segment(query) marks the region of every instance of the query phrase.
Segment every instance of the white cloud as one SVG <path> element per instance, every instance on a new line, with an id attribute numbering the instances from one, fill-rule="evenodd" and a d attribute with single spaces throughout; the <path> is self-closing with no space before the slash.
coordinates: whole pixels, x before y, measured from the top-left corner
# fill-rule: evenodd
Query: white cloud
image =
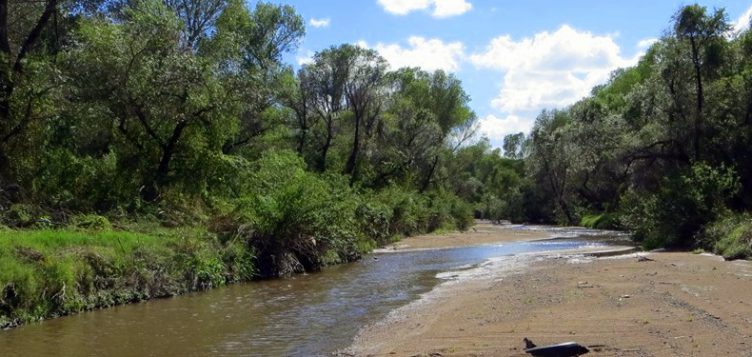
<path id="1" fill-rule="evenodd" d="M 631 58 L 622 56 L 620 49 L 614 39 L 614 35 L 596 35 L 564 25 L 554 32 L 544 31 L 530 37 L 517 40 L 508 35 L 499 36 L 491 41 L 484 51 L 471 55 L 470 60 L 477 68 L 495 70 L 501 72 L 499 95 L 491 101 L 492 107 L 499 111 L 500 115 L 487 115 L 481 122 L 482 131 L 493 141 L 500 142 L 504 135 L 521 131 L 528 132 L 532 128 L 535 116 L 543 109 L 565 107 L 588 95 L 593 87 L 607 81 L 612 71 L 618 68 L 636 64 L 642 52 Z M 636 45 L 643 52 L 655 40 L 647 38 Z"/>
<path id="2" fill-rule="evenodd" d="M 655 43 L 659 41 L 658 40 L 657 38 L 647 38 L 649 39 L 644 39 L 639 41 L 637 45 L 638 48 L 642 50 L 646 50 L 647 49 Z"/>
<path id="3" fill-rule="evenodd" d="M 436 18 L 443 18 L 460 15 L 472 9 L 472 4 L 464 0 L 378 0 L 378 3 L 388 12 L 397 15 L 406 15 L 411 12 L 415 11 L 431 9 L 431 15 Z"/>
<path id="4" fill-rule="evenodd" d="M 321 19 L 311 18 L 309 22 L 311 26 L 315 27 L 316 28 L 328 27 L 329 26 L 331 22 L 329 18 L 325 18 Z"/>
<path id="5" fill-rule="evenodd" d="M 464 0 L 434 0 L 434 10 L 431 16 L 438 18 L 443 18 L 460 15 L 472 9 L 472 4 Z"/>
<path id="6" fill-rule="evenodd" d="M 296 57 L 296 60 L 299 66 L 301 66 L 312 63 L 313 61 L 314 52 L 309 50 L 302 54 L 299 53 Z"/>
<path id="7" fill-rule="evenodd" d="M 420 67 L 424 70 L 428 71 L 432 71 L 440 69 L 450 72 L 454 72 L 459 70 L 461 61 L 464 57 L 464 45 L 460 42 L 454 42 L 446 43 L 439 39 L 428 39 L 418 36 L 411 36 L 408 40 L 408 46 L 404 47 L 399 44 L 391 44 L 377 43 L 373 48 L 377 50 L 390 64 L 393 68 L 410 67 Z M 357 44 L 362 47 L 371 48 L 366 42 L 362 41 Z"/>
<path id="8" fill-rule="evenodd" d="M 472 55 L 470 60 L 478 67 L 498 70 L 504 73 L 500 93 L 492 103 L 495 108 L 508 113 L 523 111 L 538 110 L 549 107 L 560 107 L 570 104 L 587 95 L 592 87 L 607 80 L 614 69 L 634 64 L 638 58 L 625 58 L 621 56 L 619 47 L 611 36 L 599 36 L 564 25 L 554 32 L 541 32 L 532 37 L 516 41 L 507 35 L 494 38 L 484 52 Z"/>
<path id="9" fill-rule="evenodd" d="M 752 6 L 746 10 L 733 24 L 733 33 L 739 33 L 750 28 L 750 18 L 752 18 Z"/>
<path id="10" fill-rule="evenodd" d="M 431 4 L 433 0 L 378 0 L 379 4 L 388 12 L 397 15 L 405 15 L 413 11 L 427 9 Z"/>
<path id="11" fill-rule="evenodd" d="M 528 133 L 531 128 L 529 122 L 516 115 L 510 115 L 506 117 L 498 117 L 490 113 L 479 121 L 480 127 L 480 133 L 490 139 L 495 143 L 501 144 L 505 135 L 523 132 Z"/>

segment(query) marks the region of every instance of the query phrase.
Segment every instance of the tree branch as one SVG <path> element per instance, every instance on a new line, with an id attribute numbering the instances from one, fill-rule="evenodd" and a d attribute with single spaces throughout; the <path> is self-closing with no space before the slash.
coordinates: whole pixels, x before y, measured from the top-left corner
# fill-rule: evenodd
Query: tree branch
<path id="1" fill-rule="evenodd" d="M 57 0 L 49 0 L 40 18 L 23 43 L 15 61 L 13 68 L 14 72 L 21 74 L 23 68 L 22 66 L 22 62 L 31 48 L 39 38 L 44 27 L 47 23 L 55 10 L 57 5 Z"/>

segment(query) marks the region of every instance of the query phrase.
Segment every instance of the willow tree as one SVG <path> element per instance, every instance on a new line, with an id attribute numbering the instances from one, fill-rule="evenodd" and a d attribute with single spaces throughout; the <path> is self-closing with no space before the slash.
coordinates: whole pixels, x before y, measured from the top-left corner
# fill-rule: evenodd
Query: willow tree
<path id="1" fill-rule="evenodd" d="M 329 152 L 331 148 L 340 116 L 346 108 L 345 96 L 346 84 L 350 74 L 349 58 L 347 51 L 338 51 L 336 47 L 332 48 L 316 53 L 311 64 L 305 65 L 302 69 L 301 75 L 306 79 L 306 90 L 310 92 L 309 96 L 313 109 L 323 125 L 323 130 L 317 150 L 316 168 L 320 171 L 326 171 Z"/>
<path id="2" fill-rule="evenodd" d="M 688 42 L 689 46 L 688 56 L 691 61 L 694 73 L 695 93 L 695 106 L 693 122 L 693 139 L 694 161 L 700 160 L 701 152 L 701 142 L 704 118 L 705 98 L 704 77 L 711 75 L 720 65 L 723 59 L 724 46 L 726 41 L 725 37 L 731 28 L 724 10 L 720 8 L 709 14 L 705 7 L 696 4 L 683 7 L 675 16 L 674 33 L 679 41 Z"/>
<path id="3" fill-rule="evenodd" d="M 4 181 L 14 181 L 9 154 L 13 145 L 40 116 L 37 112 L 38 105 L 54 87 L 49 85 L 47 80 L 51 70 L 48 61 L 36 61 L 33 55 L 45 29 L 50 23 L 58 10 L 58 0 L 50 0 L 38 2 L 29 2 L 0 0 L 0 187 Z"/>
<path id="4" fill-rule="evenodd" d="M 216 29 L 214 36 L 201 41 L 197 50 L 186 50 L 187 22 L 179 17 L 179 13 L 157 0 L 137 2 L 123 10 L 123 21 L 112 22 L 104 19 L 92 19 L 82 24 L 79 34 L 81 43 L 72 57 L 71 71 L 79 96 L 77 105 L 96 109 L 100 114 L 95 120 L 109 119 L 115 147 L 123 163 L 140 175 L 141 195 L 149 201 L 158 198 L 165 187 L 175 183 L 191 186 L 202 185 L 197 176 L 208 166 L 205 161 L 217 156 L 229 142 L 236 146 L 244 144 L 252 134 L 247 132 L 249 117 L 253 119 L 257 112 L 250 97 L 257 91 L 264 93 L 263 84 L 270 80 L 262 67 L 271 68 L 280 61 L 281 51 L 299 38 L 302 20 L 293 13 L 290 22 L 297 25 L 289 30 L 286 26 L 290 8 L 260 3 L 254 11 L 248 11 L 240 1 L 232 2 L 211 26 Z M 270 34 L 282 31 L 296 35 L 280 43 Z"/>

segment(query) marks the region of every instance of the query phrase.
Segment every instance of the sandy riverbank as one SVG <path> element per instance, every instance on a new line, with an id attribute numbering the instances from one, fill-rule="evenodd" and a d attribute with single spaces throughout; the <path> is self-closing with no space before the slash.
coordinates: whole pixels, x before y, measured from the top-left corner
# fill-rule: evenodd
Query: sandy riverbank
<path id="1" fill-rule="evenodd" d="M 433 234 L 423 235 L 405 238 L 396 243 L 387 246 L 376 251 L 383 252 L 425 249 L 440 249 L 476 245 L 503 243 L 551 238 L 553 233 L 540 230 L 524 230 L 516 229 L 512 226 L 495 225 L 487 221 L 479 221 L 476 225 L 466 232 L 455 232 L 444 234 Z"/>
<path id="2" fill-rule="evenodd" d="M 452 356 L 524 356 L 522 338 L 528 337 L 540 345 L 574 340 L 590 347 L 594 356 L 752 356 L 752 264 L 748 262 L 725 262 L 718 257 L 685 253 L 646 253 L 653 261 L 638 262 L 636 255 L 606 258 L 558 255 L 554 257 L 524 256 L 495 260 L 470 271 L 449 274 L 453 279 L 441 285 L 420 300 L 393 312 L 387 319 L 363 329 L 348 352 L 354 355 L 397 356 L 433 355 Z M 419 242 L 420 238 L 407 242 Z"/>

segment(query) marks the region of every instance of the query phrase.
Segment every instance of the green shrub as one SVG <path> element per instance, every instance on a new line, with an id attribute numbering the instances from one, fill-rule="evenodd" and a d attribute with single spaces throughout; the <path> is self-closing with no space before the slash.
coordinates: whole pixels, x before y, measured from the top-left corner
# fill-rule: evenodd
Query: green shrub
<path id="1" fill-rule="evenodd" d="M 734 171 L 723 166 L 716 168 L 700 163 L 683 173 L 666 178 L 657 193 L 651 194 L 628 191 L 622 196 L 620 204 L 621 210 L 620 223 L 634 233 L 633 238 L 649 249 L 666 246 L 688 248 L 694 246 L 696 236 L 707 223 L 727 212 L 726 203 L 738 190 L 739 184 Z"/>
<path id="2" fill-rule="evenodd" d="M 70 221 L 71 221 L 71 226 L 76 229 L 97 230 L 108 230 L 112 228 L 112 226 L 108 218 L 99 215 L 93 214 L 80 214 L 72 217 Z"/>
<path id="3" fill-rule="evenodd" d="M 600 214 L 586 214 L 582 216 L 580 224 L 581 226 L 594 229 L 617 229 L 619 220 L 617 215 L 613 213 L 604 213 Z"/>
<path id="4" fill-rule="evenodd" d="M 288 151 L 266 152 L 254 165 L 239 199 L 235 211 L 230 215 L 235 228 L 225 226 L 226 231 L 243 231 L 239 227 L 251 227 L 243 232 L 257 254 L 258 273 L 263 276 L 279 276 L 305 271 L 315 271 L 327 264 L 353 260 L 363 254 L 361 240 L 370 239 L 361 234 L 356 217 L 356 211 L 360 204 L 360 198 L 350 187 L 346 176 L 328 175 L 323 176 L 305 171 L 305 163 L 294 152 Z M 336 252 L 337 259 L 333 258 L 332 250 Z"/>
<path id="5" fill-rule="evenodd" d="M 356 211 L 356 218 L 360 225 L 359 229 L 365 236 L 373 239 L 380 245 L 386 244 L 391 242 L 394 236 L 391 230 L 391 222 L 393 214 L 392 208 L 385 203 L 373 201 L 368 196 L 358 207 Z"/>
<path id="6" fill-rule="evenodd" d="M 737 214 L 729 215 L 713 222 L 706 227 L 702 238 L 705 245 L 711 248 L 716 253 L 721 255 L 727 259 L 743 259 L 752 257 L 752 215 L 748 213 L 746 214 Z"/>
<path id="7" fill-rule="evenodd" d="M 35 217 L 35 208 L 30 205 L 22 204 L 12 204 L 8 210 L 4 213 L 3 220 L 6 224 L 12 227 L 26 227 L 32 225 L 34 221 Z"/>

